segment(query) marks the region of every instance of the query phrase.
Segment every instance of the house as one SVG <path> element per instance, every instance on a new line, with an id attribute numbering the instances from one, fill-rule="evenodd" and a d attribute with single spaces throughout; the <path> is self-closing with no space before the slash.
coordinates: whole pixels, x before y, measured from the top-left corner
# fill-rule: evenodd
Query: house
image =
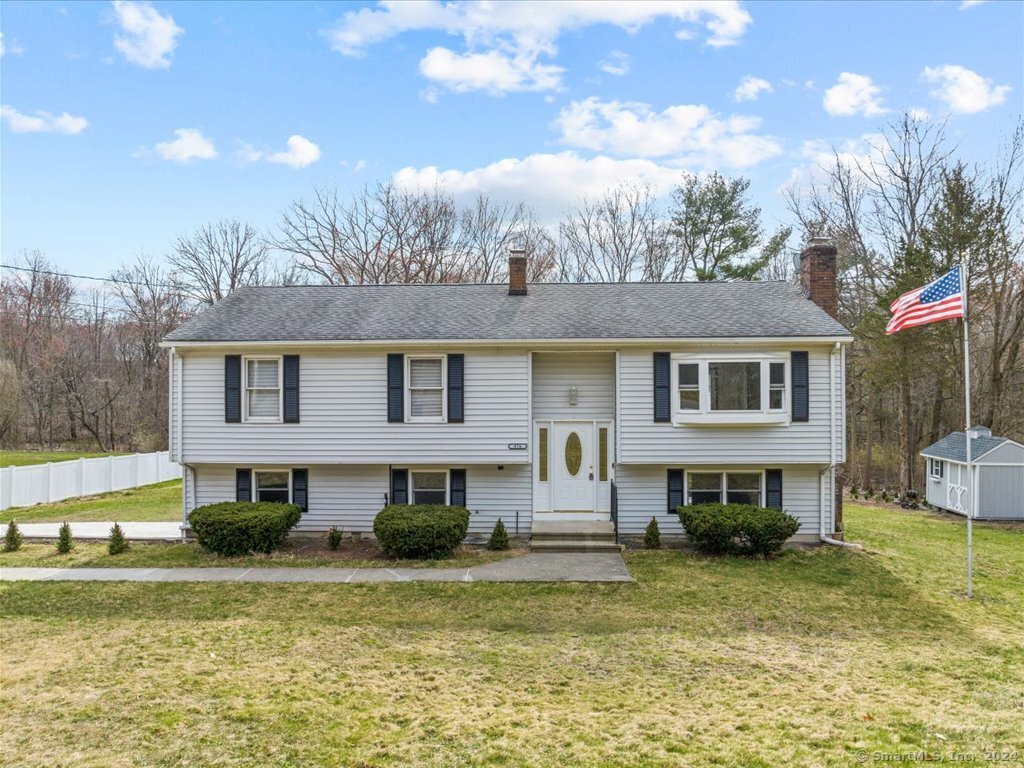
<path id="1" fill-rule="evenodd" d="M 975 518 L 997 520 L 1024 520 L 1024 445 L 1005 437 L 995 437 L 987 427 L 975 426 L 970 429 L 971 441 L 971 473 L 974 477 L 976 493 L 972 494 L 966 454 L 967 441 L 964 432 L 953 432 L 921 451 L 920 455 L 926 459 L 925 499 L 929 504 L 950 511 L 968 515 L 973 505 L 978 509 Z"/>
<path id="2" fill-rule="evenodd" d="M 165 337 L 170 356 L 170 451 L 184 467 L 184 514 L 199 505 L 232 499 L 291 500 L 304 510 L 299 530 L 369 532 L 377 512 L 389 503 L 452 503 L 471 510 L 470 535 L 486 536 L 500 517 L 513 535 L 538 534 L 549 523 L 604 523 L 623 535 L 641 534 L 653 516 L 665 535 L 683 534 L 674 509 L 689 502 L 747 502 L 786 509 L 801 522 L 796 539 L 815 542 L 842 532 L 835 465 L 845 460 L 844 351 L 852 336 L 837 321 L 836 250 L 817 242 L 801 256 L 801 287 L 786 282 L 526 284 L 526 256 L 517 251 L 509 258 L 509 284 L 248 287 L 238 290 Z"/>

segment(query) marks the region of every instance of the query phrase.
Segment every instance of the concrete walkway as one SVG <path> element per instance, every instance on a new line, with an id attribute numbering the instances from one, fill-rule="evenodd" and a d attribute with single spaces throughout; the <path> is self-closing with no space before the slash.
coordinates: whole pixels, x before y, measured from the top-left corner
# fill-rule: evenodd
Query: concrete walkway
<path id="1" fill-rule="evenodd" d="M 146 582 L 197 582 L 222 581 L 290 583 L 441 582 L 631 582 L 632 578 L 619 553 L 533 553 L 468 568 L 275 568 L 265 567 L 243 568 L 9 568 L 0 568 L 0 581 L 123 581 Z"/>
<path id="2" fill-rule="evenodd" d="M 127 539 L 135 541 L 181 541 L 180 521 L 172 522 L 120 522 L 121 527 Z M 83 541 L 92 540 L 107 540 L 114 522 L 75 522 L 70 522 L 72 537 Z M 18 526 L 25 539 L 56 539 L 59 534 L 59 529 L 63 521 L 48 523 L 19 523 Z"/>

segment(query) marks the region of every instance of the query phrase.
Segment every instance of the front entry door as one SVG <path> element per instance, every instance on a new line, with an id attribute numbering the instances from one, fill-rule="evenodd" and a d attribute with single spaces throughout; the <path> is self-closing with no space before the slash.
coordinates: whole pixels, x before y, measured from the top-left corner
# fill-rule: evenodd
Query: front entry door
<path id="1" fill-rule="evenodd" d="M 556 423 L 554 427 L 553 451 L 551 458 L 554 482 L 553 495 L 553 511 L 593 512 L 595 508 L 594 501 L 594 439 L 593 425 L 589 423 Z"/>

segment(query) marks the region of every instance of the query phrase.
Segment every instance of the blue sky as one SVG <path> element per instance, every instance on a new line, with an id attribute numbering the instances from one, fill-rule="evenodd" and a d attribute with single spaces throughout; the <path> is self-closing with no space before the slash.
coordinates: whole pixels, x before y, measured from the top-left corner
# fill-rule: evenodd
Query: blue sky
<path id="1" fill-rule="evenodd" d="M 747 176 L 771 226 L 786 216 L 777 190 L 794 177 L 806 178 L 812 163 L 832 146 L 854 153 L 887 121 L 909 107 L 948 121 L 947 132 L 967 161 L 986 162 L 1024 110 L 1024 4 L 1016 2 L 654 3 L 441 4 L 3 2 L 0 6 L 2 123 L 0 130 L 0 256 L 8 263 L 21 249 L 39 249 L 63 269 L 101 275 L 142 251 L 158 256 L 177 235 L 220 217 L 237 217 L 272 230 L 286 204 L 322 184 L 347 190 L 391 178 L 408 185 L 442 183 L 461 200 L 482 192 L 531 202 L 543 220 L 554 220 L 575 199 L 626 179 L 650 184 L 664 194 L 684 170 Z"/>

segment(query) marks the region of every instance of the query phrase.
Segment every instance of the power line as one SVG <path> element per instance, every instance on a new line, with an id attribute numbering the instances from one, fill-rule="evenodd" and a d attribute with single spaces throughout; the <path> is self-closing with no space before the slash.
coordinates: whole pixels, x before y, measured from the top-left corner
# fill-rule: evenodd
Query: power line
<path id="1" fill-rule="evenodd" d="M 109 277 L 99 277 L 35 268 L 10 265 L 0 265 L 0 270 L 6 269 L 29 273 L 33 273 L 87 280 L 118 284 L 124 283 L 138 285 L 144 285 L 165 288 L 175 290 L 179 288 L 179 286 L 161 283 L 150 283 L 141 281 L 121 279 L 117 279 Z"/>

